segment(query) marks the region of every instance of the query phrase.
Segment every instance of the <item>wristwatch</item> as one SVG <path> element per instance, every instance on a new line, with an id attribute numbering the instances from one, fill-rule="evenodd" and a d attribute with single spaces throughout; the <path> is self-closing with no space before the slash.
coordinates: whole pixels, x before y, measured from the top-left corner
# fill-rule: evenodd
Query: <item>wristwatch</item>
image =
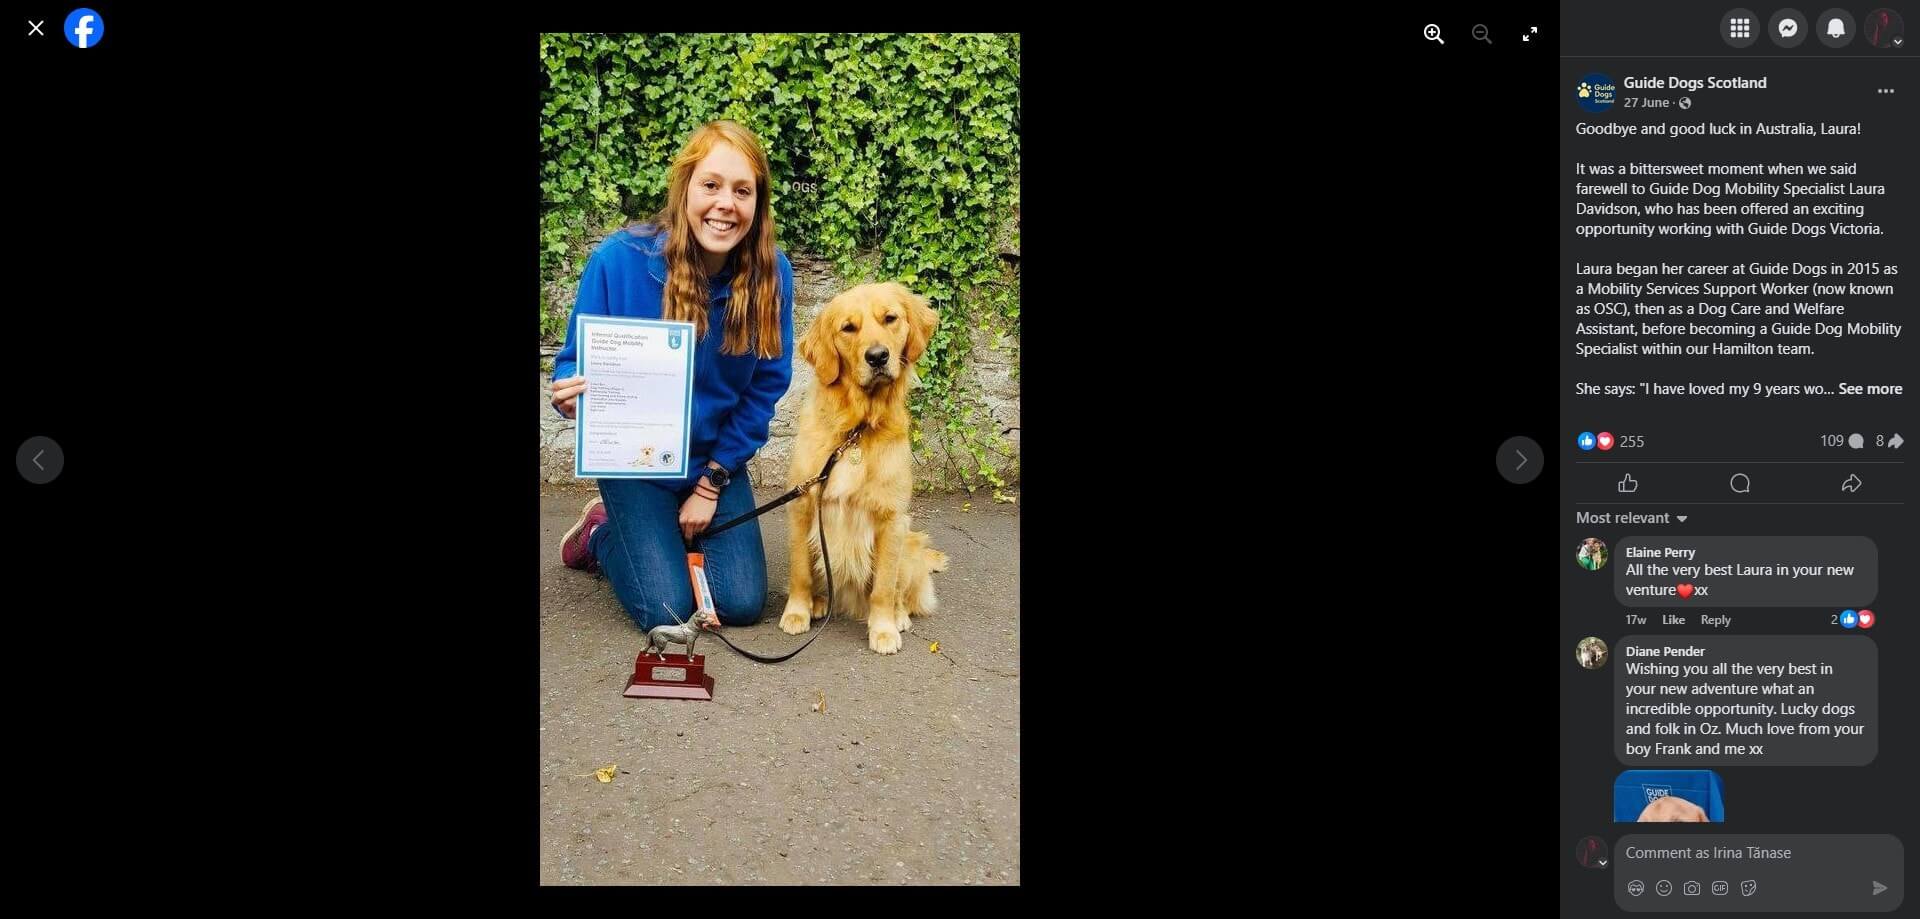
<path id="1" fill-rule="evenodd" d="M 730 483 L 730 476 L 724 468 L 708 467 L 703 470 L 704 476 L 709 479 L 716 490 L 723 489 Z"/>

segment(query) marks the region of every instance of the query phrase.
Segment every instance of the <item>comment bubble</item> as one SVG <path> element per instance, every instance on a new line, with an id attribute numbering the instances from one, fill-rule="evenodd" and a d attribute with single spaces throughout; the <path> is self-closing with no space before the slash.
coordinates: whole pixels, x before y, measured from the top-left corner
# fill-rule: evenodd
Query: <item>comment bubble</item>
<path id="1" fill-rule="evenodd" d="M 1621 763 L 1638 768 L 1690 769 L 1726 765 L 1806 766 L 1861 766 L 1874 761 L 1878 751 L 1878 663 L 1876 643 L 1864 634 L 1821 636 L 1713 635 L 1658 636 L 1640 635 L 1623 637 L 1614 648 L 1614 752 Z"/>
<path id="2" fill-rule="evenodd" d="M 1670 606 L 1769 607 L 1870 606 L 1875 600 L 1878 583 L 1878 548 L 1872 540 L 1863 536 L 1720 536 L 1642 535 L 1622 539 L 1611 557 L 1616 600 L 1628 607 Z"/>

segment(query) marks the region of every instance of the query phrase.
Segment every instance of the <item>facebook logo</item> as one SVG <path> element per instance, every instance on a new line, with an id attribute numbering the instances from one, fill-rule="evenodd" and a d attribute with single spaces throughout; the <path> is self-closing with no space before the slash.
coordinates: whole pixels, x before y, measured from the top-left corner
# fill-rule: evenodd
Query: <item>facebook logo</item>
<path id="1" fill-rule="evenodd" d="M 81 49 L 86 49 L 98 45 L 104 33 L 104 25 L 100 15 L 91 9 L 81 8 L 70 13 L 65 22 L 64 32 L 69 43 Z"/>

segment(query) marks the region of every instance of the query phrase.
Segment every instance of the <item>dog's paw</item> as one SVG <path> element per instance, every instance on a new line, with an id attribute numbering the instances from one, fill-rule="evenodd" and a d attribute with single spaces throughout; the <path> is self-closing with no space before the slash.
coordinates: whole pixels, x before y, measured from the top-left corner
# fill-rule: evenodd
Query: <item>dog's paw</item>
<path id="1" fill-rule="evenodd" d="M 790 599 L 787 604 L 780 619 L 779 625 L 782 631 L 788 634 L 797 635 L 807 632 L 810 627 L 810 610 L 806 603 Z"/>
<path id="2" fill-rule="evenodd" d="M 827 599 L 823 596 L 818 596 L 813 599 L 812 616 L 813 619 L 821 619 L 826 617 L 828 613 L 828 608 Z"/>
<path id="3" fill-rule="evenodd" d="M 888 626 L 883 628 L 876 625 L 869 628 L 869 648 L 879 654 L 893 654 L 898 652 L 902 646 L 902 638 L 898 629 Z"/>

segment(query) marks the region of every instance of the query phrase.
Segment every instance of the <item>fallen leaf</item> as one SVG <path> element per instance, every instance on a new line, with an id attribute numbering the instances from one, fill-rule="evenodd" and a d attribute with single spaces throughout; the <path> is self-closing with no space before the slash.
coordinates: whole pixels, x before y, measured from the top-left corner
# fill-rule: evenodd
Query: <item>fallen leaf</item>
<path id="1" fill-rule="evenodd" d="M 823 690 L 819 692 L 819 700 L 812 704 L 812 710 L 822 714 L 826 713 L 827 706 Z"/>
<path id="2" fill-rule="evenodd" d="M 618 768 L 614 765 L 610 765 L 595 771 L 594 776 L 602 783 L 611 783 Z"/>
<path id="3" fill-rule="evenodd" d="M 930 644 L 929 651 L 932 653 L 939 653 L 939 642 L 935 641 Z"/>

